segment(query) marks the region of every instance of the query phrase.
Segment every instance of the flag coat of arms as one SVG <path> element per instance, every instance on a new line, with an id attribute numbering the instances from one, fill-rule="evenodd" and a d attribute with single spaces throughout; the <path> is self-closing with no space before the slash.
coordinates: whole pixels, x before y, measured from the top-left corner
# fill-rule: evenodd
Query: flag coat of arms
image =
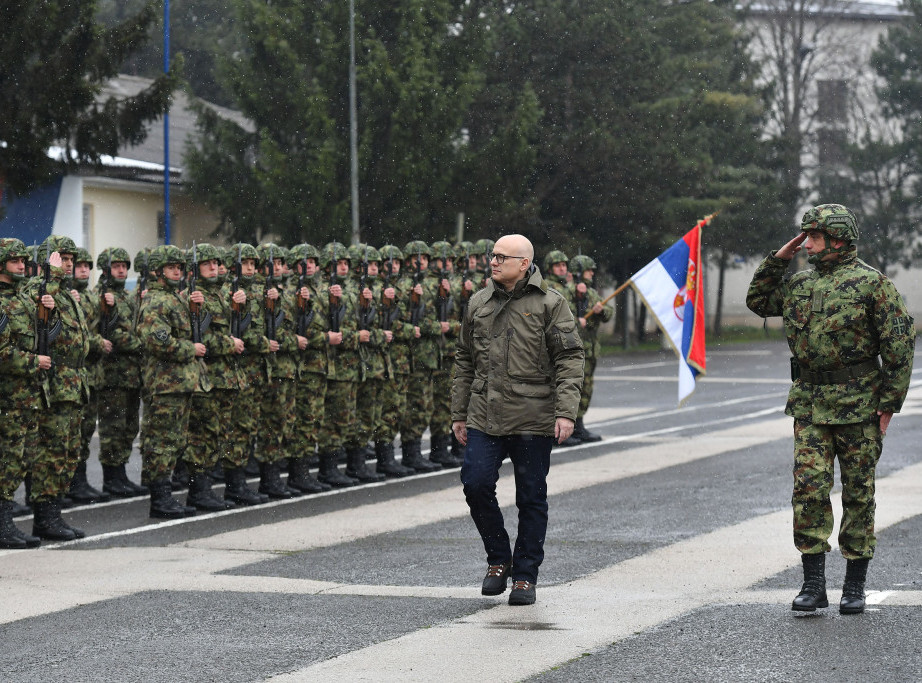
<path id="1" fill-rule="evenodd" d="M 680 405 L 693 393 L 697 376 L 706 371 L 704 298 L 700 241 L 701 228 L 714 216 L 709 216 L 701 221 L 690 231 L 631 278 L 631 284 L 652 314 L 679 358 L 679 380 L 678 397 Z"/>

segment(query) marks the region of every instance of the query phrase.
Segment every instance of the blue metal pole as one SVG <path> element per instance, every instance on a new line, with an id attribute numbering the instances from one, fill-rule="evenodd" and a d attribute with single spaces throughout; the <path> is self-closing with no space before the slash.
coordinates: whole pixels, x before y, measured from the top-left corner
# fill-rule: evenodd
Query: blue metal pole
<path id="1" fill-rule="evenodd" d="M 170 168 L 169 145 L 169 110 L 164 114 L 164 244 L 171 244 L 170 207 Z M 170 71 L 170 8 L 169 0 L 164 0 L 164 74 Z"/>

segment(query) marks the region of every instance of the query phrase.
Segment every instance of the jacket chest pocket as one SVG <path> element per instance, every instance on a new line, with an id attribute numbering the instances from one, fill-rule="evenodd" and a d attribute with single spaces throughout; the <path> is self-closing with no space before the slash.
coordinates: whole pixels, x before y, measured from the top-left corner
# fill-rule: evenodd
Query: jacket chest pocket
<path id="1" fill-rule="evenodd" d="M 816 331 L 824 333 L 839 333 L 849 329 L 860 330 L 864 327 L 867 316 L 867 309 L 864 301 L 857 297 L 838 294 L 831 294 L 822 304 L 822 309 L 814 312 L 817 319 Z"/>
<path id="2" fill-rule="evenodd" d="M 525 328 L 508 327 L 505 331 L 503 342 L 503 348 L 506 371 L 510 379 L 527 383 L 547 383 L 550 378 L 547 369 L 546 349 L 543 344 L 536 344 L 535 340 L 543 341 L 543 333 L 536 334 Z"/>

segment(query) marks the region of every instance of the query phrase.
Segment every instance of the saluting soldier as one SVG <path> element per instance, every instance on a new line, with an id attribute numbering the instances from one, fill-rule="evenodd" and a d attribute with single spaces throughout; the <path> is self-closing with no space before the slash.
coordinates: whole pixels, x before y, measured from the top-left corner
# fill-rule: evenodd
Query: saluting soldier
<path id="1" fill-rule="evenodd" d="M 800 234 L 764 260 L 754 274 L 747 296 L 747 306 L 761 317 L 782 316 L 790 350 L 793 381 L 785 412 L 794 419 L 794 544 L 802 556 L 804 582 L 800 593 L 792 603 L 793 611 L 811 611 L 828 606 L 825 584 L 825 559 L 834 522 L 830 499 L 836 459 L 841 469 L 843 511 L 838 538 L 840 551 L 846 560 L 846 573 L 839 610 L 846 615 L 865 611 L 864 589 L 869 562 L 875 553 L 875 470 L 892 416 L 900 410 L 908 390 L 912 368 L 915 336 L 913 321 L 900 294 L 889 279 L 857 257 L 858 225 L 855 214 L 842 204 L 821 204 L 804 213 Z M 805 248 L 814 267 L 786 277 L 787 269 L 795 254 Z"/>

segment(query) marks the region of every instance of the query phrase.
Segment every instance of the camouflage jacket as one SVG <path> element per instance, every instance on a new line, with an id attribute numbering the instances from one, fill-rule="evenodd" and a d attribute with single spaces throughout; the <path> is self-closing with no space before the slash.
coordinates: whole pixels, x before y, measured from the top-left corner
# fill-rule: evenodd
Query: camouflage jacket
<path id="1" fill-rule="evenodd" d="M 148 292 L 142 302 L 137 329 L 137 335 L 146 352 L 142 361 L 142 375 L 145 394 L 188 393 L 211 390 L 203 359 L 196 357 L 191 335 L 191 319 L 188 305 L 179 292 L 159 282 L 149 284 Z"/>
<path id="2" fill-rule="evenodd" d="M 510 293 L 499 287 L 492 280 L 472 297 L 463 321 L 454 370 L 451 412 L 453 421 L 466 420 L 468 426 L 495 436 L 518 434 L 554 435 L 556 417 L 576 419 L 584 371 L 584 354 L 573 316 L 565 299 L 545 283 L 536 268 L 530 275 L 519 281 Z"/>
<path id="3" fill-rule="evenodd" d="M 384 379 L 392 370 L 386 337 L 381 325 L 382 319 L 378 312 L 384 286 L 383 282 L 379 277 L 368 278 L 366 285 L 372 292 L 372 299 L 367 308 L 362 309 L 362 295 L 359 277 L 351 277 L 348 283 L 349 290 L 357 300 L 356 313 L 356 328 L 358 332 L 364 329 L 369 330 L 369 342 L 358 342 L 358 351 L 361 363 L 360 370 L 360 382 L 369 379 Z"/>
<path id="4" fill-rule="evenodd" d="M 247 295 L 248 311 L 251 317 L 251 321 L 243 337 L 245 344 L 245 352 L 239 361 L 244 373 L 244 381 L 251 386 L 260 386 L 268 381 L 271 377 L 272 353 L 269 348 L 269 341 L 267 337 L 264 316 L 265 278 L 257 274 L 248 282 L 244 283 L 243 288 Z"/>
<path id="5" fill-rule="evenodd" d="M 52 267 L 52 279 L 48 284 L 46 292 L 55 298 L 55 314 L 61 322 L 61 331 L 57 338 L 51 345 L 50 351 L 54 366 L 51 371 L 49 382 L 52 403 L 63 402 L 85 403 L 89 397 L 89 388 L 87 377 L 86 360 L 90 350 L 89 332 L 81 306 L 73 299 L 68 285 L 63 282 L 63 270 Z M 23 293 L 37 303 L 42 280 L 40 277 L 35 277 L 26 282 Z"/>
<path id="6" fill-rule="evenodd" d="M 549 287 L 557 291 L 566 298 L 568 298 L 567 289 L 569 283 L 568 283 L 566 278 L 562 278 L 549 272 L 544 278 Z"/>
<path id="7" fill-rule="evenodd" d="M 785 332 L 793 358 L 799 366 L 809 371 L 835 371 L 881 357 L 881 369 L 842 382 L 817 384 L 796 378 L 789 393 L 785 414 L 818 424 L 850 424 L 874 421 L 877 411 L 899 412 L 908 390 L 913 359 L 915 331 L 903 299 L 889 279 L 859 259 L 853 251 L 834 262 L 824 262 L 815 268 L 784 277 L 789 263 L 772 255 L 765 259 L 754 274 L 747 296 L 747 306 L 760 317 L 783 316 Z"/>
<path id="8" fill-rule="evenodd" d="M 338 331 L 343 332 L 343 342 L 337 346 L 327 345 L 327 381 L 335 381 L 356 382 L 360 381 L 361 363 L 358 348 L 356 304 L 356 298 L 354 292 L 350 290 L 348 283 L 339 278 L 339 283 L 343 290 L 343 295 L 339 303 L 334 307 L 329 290 L 328 281 L 320 296 L 327 300 L 327 330 L 332 330 L 332 315 L 338 311 L 338 315 L 341 319 Z"/>
<path id="9" fill-rule="evenodd" d="M 100 333 L 100 302 L 93 292 L 87 288 L 86 284 L 75 283 L 75 288 L 80 296 L 79 305 L 83 312 L 88 331 L 89 351 L 85 362 L 87 373 L 87 382 L 90 389 L 96 389 L 102 385 L 102 360 L 105 356 L 103 338 Z"/>
<path id="10" fill-rule="evenodd" d="M 297 379 L 300 360 L 300 353 L 294 327 L 296 315 L 296 303 L 285 283 L 287 278 L 278 277 L 275 285 L 279 292 L 279 297 L 276 301 L 276 323 L 275 338 L 279 345 L 279 350 L 274 354 L 269 354 L 270 366 L 270 374 L 272 379 L 285 379 L 292 380 Z M 264 329 L 269 311 L 264 308 L 262 317 Z M 263 302 L 265 308 L 266 298 Z"/>
<path id="11" fill-rule="evenodd" d="M 587 291 L 584 299 L 577 298 L 576 283 L 569 283 L 566 289 L 566 295 L 575 319 L 577 319 L 577 325 L 587 358 L 596 358 L 601 353 L 601 344 L 598 338 L 598 331 L 602 323 L 607 323 L 613 318 L 614 312 L 611 306 L 603 306 L 603 312 L 599 315 L 594 314 L 587 318 L 587 314 L 602 298 L 596 290 L 587 284 Z M 587 319 L 585 327 L 580 324 L 579 318 Z"/>
<path id="12" fill-rule="evenodd" d="M 412 338 L 409 343 L 410 357 L 410 365 L 413 371 L 424 369 L 434 370 L 440 368 L 442 364 L 441 341 L 442 334 L 436 307 L 436 292 L 438 285 L 437 279 L 424 275 L 422 281 L 423 293 L 418 304 L 413 303 L 413 289 L 416 283 L 416 275 L 411 273 L 400 280 L 399 288 L 404 294 L 410 323 L 414 324 L 414 309 L 418 308 L 416 325 L 422 334 L 419 338 Z"/>
<path id="13" fill-rule="evenodd" d="M 242 372 L 238 366 L 237 360 L 238 356 L 230 332 L 230 323 L 231 311 L 229 290 L 224 288 L 220 282 L 210 283 L 199 279 L 199 288 L 206 298 L 202 307 L 202 316 L 210 315 L 210 322 L 207 329 L 202 336 L 202 342 L 208 349 L 204 360 L 208 378 L 214 388 L 229 390 L 237 390 L 241 389 Z"/>
<path id="14" fill-rule="evenodd" d="M 306 373 L 327 375 L 328 321 L 328 298 L 323 290 L 319 277 L 305 278 L 304 285 L 310 291 L 310 298 L 306 304 L 303 314 L 298 308 L 298 299 L 300 288 L 297 278 L 293 278 L 287 289 L 287 296 L 294 304 L 293 310 L 295 329 L 297 333 L 299 316 L 304 315 L 308 322 L 303 336 L 307 339 L 307 347 L 299 353 L 298 377 L 304 377 Z"/>
<path id="15" fill-rule="evenodd" d="M 0 320 L 6 315 L 6 322 L 0 334 L 0 410 L 11 407 L 28 410 L 50 407 L 49 373 L 38 369 L 38 359 L 35 350 L 36 343 L 34 326 L 36 311 L 35 302 L 17 292 L 17 285 L 0 282 Z"/>
<path id="16" fill-rule="evenodd" d="M 110 284 L 108 290 L 115 298 L 116 316 L 109 330 L 109 338 L 113 346 L 111 353 L 103 357 L 101 365 L 102 371 L 102 380 L 100 386 L 107 387 L 138 388 L 141 384 L 140 366 L 142 346 L 135 333 L 135 323 L 138 313 L 138 299 L 135 292 L 126 291 L 123 282 Z M 97 285 L 95 296 L 101 296 Z"/>
<path id="17" fill-rule="evenodd" d="M 409 375 L 411 371 L 410 344 L 415 340 L 414 327 L 409 321 L 409 313 L 407 309 L 409 300 L 408 293 L 403 290 L 402 286 L 405 282 L 397 275 L 381 278 L 381 292 L 389 287 L 394 287 L 396 295 L 394 308 L 385 307 L 383 299 L 377 298 L 381 329 L 390 329 L 393 333 L 393 340 L 388 346 L 388 350 L 392 367 L 395 374 Z"/>

